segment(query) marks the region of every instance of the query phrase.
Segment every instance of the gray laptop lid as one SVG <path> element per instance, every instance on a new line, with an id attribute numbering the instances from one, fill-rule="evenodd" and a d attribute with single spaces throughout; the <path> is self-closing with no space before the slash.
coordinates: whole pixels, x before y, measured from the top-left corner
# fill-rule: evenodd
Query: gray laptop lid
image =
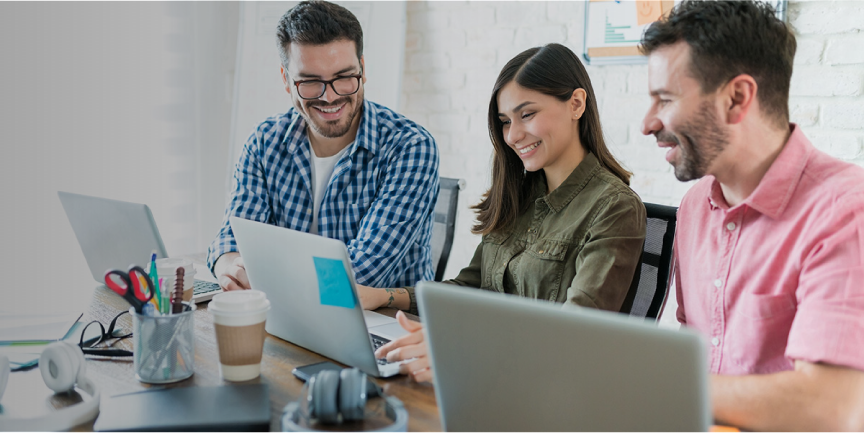
<path id="1" fill-rule="evenodd" d="M 172 388 L 153 388 L 109 396 L 102 396 L 100 413 L 93 427 L 94 431 L 269 431 L 271 413 L 270 408 L 269 386 L 265 383 L 254 383 L 213 386 L 203 386 L 199 383 L 194 386 L 184 386 Z"/>
<path id="2" fill-rule="evenodd" d="M 59 191 L 58 195 L 84 255 L 94 280 L 103 283 L 106 270 L 114 269 L 126 270 L 132 263 L 145 264 L 150 262 L 152 251 L 156 250 L 158 258 L 165 258 L 167 254 L 150 210 L 147 205 Z"/>
<path id="3" fill-rule="evenodd" d="M 356 295 L 354 275 L 346 247 L 341 241 L 231 216 L 230 223 L 252 288 L 266 293 L 271 305 L 265 326 L 268 333 L 347 365 L 356 367 L 370 375 L 379 376 L 380 372 L 372 350 L 372 344 L 362 308 Z M 340 291 L 322 295 L 315 258 L 339 267 L 339 263 L 347 276 L 350 287 L 339 287 Z"/>
<path id="4" fill-rule="evenodd" d="M 707 370 L 704 343 L 700 336 L 689 330 L 674 331 L 658 329 L 655 325 L 623 316 L 586 309 L 562 309 L 560 305 L 438 283 L 420 282 L 416 292 L 427 335 L 437 401 L 444 429 L 450 431 L 703 431 L 709 427 L 710 417 L 707 392 Z"/>

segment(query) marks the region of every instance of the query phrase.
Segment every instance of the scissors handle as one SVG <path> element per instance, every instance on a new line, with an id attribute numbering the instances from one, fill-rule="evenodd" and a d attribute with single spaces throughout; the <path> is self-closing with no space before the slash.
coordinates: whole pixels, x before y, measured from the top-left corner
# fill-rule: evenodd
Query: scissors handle
<path id="1" fill-rule="evenodd" d="M 105 275 L 105 283 L 111 290 L 120 295 L 133 306 L 138 314 L 142 314 L 144 305 L 153 297 L 153 287 L 152 282 L 147 274 L 138 266 L 133 265 L 129 269 L 129 273 L 114 269 L 107 271 Z"/>
<path id="2" fill-rule="evenodd" d="M 107 271 L 105 275 L 105 283 L 110 289 L 121 296 L 135 309 L 137 313 L 142 314 L 143 303 L 135 297 L 132 281 L 129 275 L 125 272 L 116 269 Z"/>
<path id="3" fill-rule="evenodd" d="M 131 288 L 132 284 L 128 274 L 122 271 L 114 269 L 107 271 L 104 278 L 106 286 L 116 293 L 124 297 Z"/>
<path id="4" fill-rule="evenodd" d="M 154 297 L 154 285 L 147 273 L 141 267 L 133 265 L 128 269 L 128 275 L 132 285 L 134 297 L 143 303 L 149 302 Z"/>

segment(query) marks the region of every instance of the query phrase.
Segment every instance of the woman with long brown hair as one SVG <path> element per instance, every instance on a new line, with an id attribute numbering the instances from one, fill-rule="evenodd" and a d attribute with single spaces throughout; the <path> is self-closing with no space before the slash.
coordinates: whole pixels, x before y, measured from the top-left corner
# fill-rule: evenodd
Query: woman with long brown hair
<path id="1" fill-rule="evenodd" d="M 574 53 L 559 43 L 523 51 L 504 66 L 494 86 L 489 105 L 488 121 L 490 137 L 494 147 L 492 186 L 475 208 L 478 221 L 472 231 L 484 235 L 470 264 L 448 283 L 562 303 L 566 306 L 580 306 L 613 311 L 628 311 L 635 291 L 634 277 L 641 254 L 646 224 L 645 208 L 640 199 L 629 187 L 630 174 L 613 157 L 604 142 L 596 100 L 587 71 Z M 417 381 L 432 380 L 420 324 L 410 321 L 400 312 L 398 319 L 411 333 L 382 347 L 376 355 L 386 356 L 389 361 L 417 358 L 401 366 L 402 373 L 410 373 Z M 382 290 L 362 287 L 360 291 L 361 302 L 366 310 L 390 305 L 416 314 L 416 303 L 412 288 Z"/>

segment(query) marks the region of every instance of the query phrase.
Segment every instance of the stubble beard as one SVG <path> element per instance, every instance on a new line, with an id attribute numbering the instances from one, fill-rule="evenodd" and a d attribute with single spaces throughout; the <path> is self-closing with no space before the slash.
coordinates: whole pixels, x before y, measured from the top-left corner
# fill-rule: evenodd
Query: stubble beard
<path id="1" fill-rule="evenodd" d="M 658 141 L 673 142 L 678 145 L 679 155 L 677 164 L 673 162 L 675 176 L 680 181 L 685 182 L 703 177 L 716 158 L 728 146 L 728 134 L 720 125 L 712 103 L 706 101 L 700 107 L 695 116 L 679 128 L 677 133 L 662 131 L 656 135 Z"/>
<path id="2" fill-rule="evenodd" d="M 322 121 L 316 118 L 311 114 L 305 116 L 307 124 L 318 134 L 326 138 L 337 138 L 342 137 L 349 132 L 355 119 L 360 115 L 362 110 L 363 93 L 362 90 L 354 95 L 340 98 L 330 103 L 325 103 L 319 100 L 307 101 L 300 101 L 304 106 L 306 112 L 311 113 L 317 107 L 323 107 L 327 108 L 343 104 L 346 104 L 343 109 L 351 109 L 350 114 L 338 120 L 332 121 Z"/>

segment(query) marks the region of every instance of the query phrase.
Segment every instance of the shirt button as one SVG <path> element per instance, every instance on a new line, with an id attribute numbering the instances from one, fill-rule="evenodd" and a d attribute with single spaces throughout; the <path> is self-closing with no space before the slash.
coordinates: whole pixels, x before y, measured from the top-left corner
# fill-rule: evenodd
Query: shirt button
<path id="1" fill-rule="evenodd" d="M 713 346 L 718 346 L 720 342 L 719 338 L 715 337 L 713 338 L 712 338 L 711 342 Z"/>
<path id="2" fill-rule="evenodd" d="M 722 280 L 720 279 L 716 279 L 714 282 L 714 286 L 718 288 L 722 287 Z"/>
<path id="3" fill-rule="evenodd" d="M 737 225 L 733 222 L 729 222 L 726 226 L 727 230 L 731 231 L 735 230 L 736 226 Z"/>

